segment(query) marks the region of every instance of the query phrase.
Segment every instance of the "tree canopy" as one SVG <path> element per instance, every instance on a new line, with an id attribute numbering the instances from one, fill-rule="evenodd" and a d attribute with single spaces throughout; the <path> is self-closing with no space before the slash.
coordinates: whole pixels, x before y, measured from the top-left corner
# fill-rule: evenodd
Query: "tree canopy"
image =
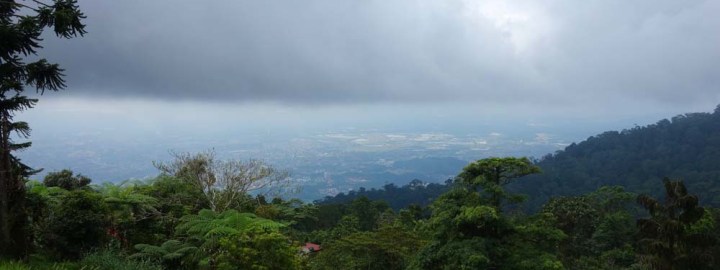
<path id="1" fill-rule="evenodd" d="M 16 142 L 14 136 L 28 139 L 31 130 L 28 123 L 14 120 L 15 115 L 19 112 L 31 109 L 37 104 L 38 99 L 28 97 L 25 92 L 26 87 L 34 88 L 41 95 L 47 91 L 57 91 L 66 87 L 62 71 L 58 64 L 51 63 L 43 58 L 36 59 L 41 48 L 42 35 L 45 29 L 50 28 L 58 38 L 71 38 L 85 34 L 85 25 L 81 22 L 85 17 L 78 7 L 75 0 L 26 1 L 2 0 L 0 4 L 0 257 L 10 257 L 21 258 L 26 256 L 29 249 L 28 240 L 24 182 L 25 178 L 37 172 L 19 160 L 13 153 L 31 146 L 31 142 Z"/>
<path id="2" fill-rule="evenodd" d="M 541 158 L 536 165 L 542 168 L 543 173 L 526 177 L 528 179 L 508 185 L 508 190 L 529 195 L 529 200 L 526 205 L 531 209 L 536 210 L 552 196 L 572 196 L 590 192 L 602 186 L 622 185 L 626 190 L 637 193 L 646 193 L 657 196 L 663 195 L 654 188 L 665 177 L 684 179 L 687 184 L 694 187 L 702 203 L 720 207 L 720 183 L 714 179 L 720 179 L 720 168 L 716 165 L 720 157 L 720 106 L 712 113 L 689 113 L 662 120 L 650 125 L 618 131 L 609 131 L 590 137 L 584 141 L 567 146 L 564 150 Z"/>

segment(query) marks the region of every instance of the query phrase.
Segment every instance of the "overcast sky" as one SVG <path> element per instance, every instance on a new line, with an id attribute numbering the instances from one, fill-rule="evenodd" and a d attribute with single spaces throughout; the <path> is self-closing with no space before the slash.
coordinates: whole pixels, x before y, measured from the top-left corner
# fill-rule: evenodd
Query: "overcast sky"
<path id="1" fill-rule="evenodd" d="M 47 39 L 44 55 L 66 68 L 70 87 L 64 95 L 98 97 L 129 97 L 160 100 L 251 101 L 314 104 L 395 102 L 399 103 L 472 101 L 481 104 L 540 104 L 544 106 L 566 106 L 571 103 L 601 103 L 609 106 L 622 99 L 681 106 L 720 101 L 720 1 L 639 0 L 635 1 L 613 0 L 582 1 L 568 0 L 535 1 L 523 0 L 481 1 L 351 1 L 339 0 L 317 1 L 114 1 L 87 0 L 79 2 L 87 17 L 88 36 L 72 40 Z"/>
<path id="2" fill-rule="evenodd" d="M 85 111 L 84 117 L 115 113 L 119 118 L 134 114 L 149 125 L 168 122 L 168 117 L 218 118 L 222 120 L 256 118 L 286 126 L 289 117 L 301 125 L 329 121 L 319 115 L 331 115 L 332 123 L 377 120 L 402 122 L 438 114 L 448 118 L 471 117 L 526 119 L 568 116 L 590 119 L 669 117 L 682 112 L 711 111 L 720 100 L 720 1 L 705 0 L 567 0 L 415 1 L 395 0 L 212 1 L 80 0 L 89 33 L 84 37 L 65 41 L 47 35 L 41 55 L 65 68 L 68 90 L 43 97 L 37 109 L 25 116 L 36 122 L 78 121 L 61 116 L 70 111 Z"/>
<path id="3" fill-rule="evenodd" d="M 37 107 L 17 116 L 32 125 L 34 146 L 21 154 L 27 163 L 53 170 L 71 168 L 81 172 L 106 172 L 90 176 L 106 179 L 129 177 L 116 171 L 128 169 L 152 171 L 151 161 L 164 158 L 165 150 L 201 150 L 226 145 L 230 140 L 251 143 L 284 140 L 325 132 L 410 132 L 516 136 L 530 139 L 539 134 L 554 141 L 579 141 L 606 130 L 621 130 L 687 112 L 712 111 L 720 101 L 720 0 L 467 0 L 353 0 L 224 1 L 136 0 L 79 0 L 89 33 L 84 37 L 64 41 L 47 34 L 40 55 L 65 67 L 67 90 L 43 96 Z M 184 149 L 190 139 L 198 149 Z"/>

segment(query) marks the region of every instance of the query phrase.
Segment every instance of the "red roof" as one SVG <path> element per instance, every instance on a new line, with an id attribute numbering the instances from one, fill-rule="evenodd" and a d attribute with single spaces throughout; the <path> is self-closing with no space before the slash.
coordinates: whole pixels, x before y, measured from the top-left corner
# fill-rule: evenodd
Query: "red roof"
<path id="1" fill-rule="evenodd" d="M 303 249 L 309 251 L 309 252 L 313 252 L 320 251 L 321 250 L 321 246 L 317 244 L 308 242 L 303 246 Z"/>

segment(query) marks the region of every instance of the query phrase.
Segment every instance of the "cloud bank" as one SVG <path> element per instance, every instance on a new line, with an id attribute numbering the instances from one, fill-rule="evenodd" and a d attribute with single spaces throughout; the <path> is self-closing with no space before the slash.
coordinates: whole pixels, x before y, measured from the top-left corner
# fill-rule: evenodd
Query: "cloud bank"
<path id="1" fill-rule="evenodd" d="M 468 102 L 478 104 L 538 104 L 549 107 L 571 104 L 613 104 L 620 101 L 639 100 L 662 104 L 720 103 L 720 1 L 704 0 L 674 1 L 569 0 L 414 1 L 404 0 L 382 1 L 315 0 L 301 1 L 106 1 L 84 0 L 79 2 L 86 14 L 89 34 L 81 39 L 63 40 L 47 37 L 42 55 L 66 68 L 69 90 L 61 95 L 110 98 L 124 97 L 167 101 L 184 100 L 215 102 L 273 102 L 297 104 L 340 104 L 454 102 Z"/>

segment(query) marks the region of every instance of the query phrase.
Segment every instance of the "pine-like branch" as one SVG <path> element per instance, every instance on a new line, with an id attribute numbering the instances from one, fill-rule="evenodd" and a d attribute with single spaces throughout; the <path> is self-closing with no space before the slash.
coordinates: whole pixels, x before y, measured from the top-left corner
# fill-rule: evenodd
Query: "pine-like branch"
<path id="1" fill-rule="evenodd" d="M 46 59 L 42 59 L 36 62 L 26 65 L 26 74 L 27 72 L 26 84 L 34 85 L 41 94 L 44 94 L 45 90 L 57 91 L 64 88 L 66 86 L 63 78 L 64 74 L 62 73 L 63 69 L 59 68 L 58 64 L 49 64 Z"/>

